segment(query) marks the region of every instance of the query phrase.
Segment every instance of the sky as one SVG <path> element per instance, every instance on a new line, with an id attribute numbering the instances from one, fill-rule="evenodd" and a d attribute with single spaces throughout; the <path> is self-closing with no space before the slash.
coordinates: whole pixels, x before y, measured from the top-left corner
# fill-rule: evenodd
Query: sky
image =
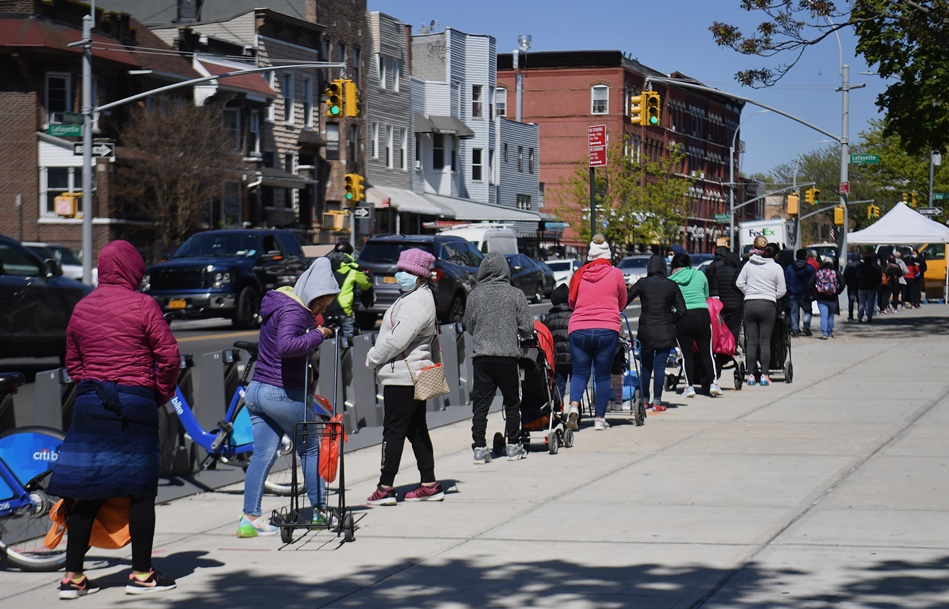
<path id="1" fill-rule="evenodd" d="M 739 85 L 733 76 L 738 70 L 786 63 L 794 59 L 788 54 L 777 61 L 742 54 L 716 45 L 708 28 L 715 20 L 736 25 L 749 35 L 764 16 L 740 10 L 740 0 L 672 0 L 645 2 L 638 0 L 603 0 L 590 4 L 553 0 L 484 0 L 475 3 L 452 0 L 368 0 L 368 10 L 386 13 L 412 26 L 413 32 L 435 20 L 437 29 L 449 27 L 469 33 L 493 35 L 500 53 L 516 50 L 518 34 L 532 35 L 531 51 L 618 50 L 663 73 L 681 72 L 721 91 L 746 97 L 795 116 L 839 137 L 842 131 L 842 105 L 840 64 L 849 65 L 851 87 L 865 83 L 866 87 L 850 90 L 849 140 L 852 146 L 873 119 L 882 117 L 874 102 L 886 86 L 880 76 L 859 74 L 872 71 L 855 52 L 855 42 L 848 28 L 840 31 L 840 48 L 834 35 L 807 49 L 797 65 L 775 86 L 759 90 Z M 780 115 L 746 104 L 742 114 L 741 137 L 746 146 L 740 169 L 742 174 L 766 173 L 781 164 L 793 162 L 799 155 L 830 146 L 837 148 L 836 142 L 820 142 L 828 137 Z"/>

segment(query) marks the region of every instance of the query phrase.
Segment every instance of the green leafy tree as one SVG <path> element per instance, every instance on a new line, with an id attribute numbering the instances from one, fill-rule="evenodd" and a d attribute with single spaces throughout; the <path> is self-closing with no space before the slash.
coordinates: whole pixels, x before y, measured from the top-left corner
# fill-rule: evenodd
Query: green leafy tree
<path id="1" fill-rule="evenodd" d="M 693 180 L 680 174 L 685 155 L 677 148 L 670 148 L 665 156 L 656 161 L 624 154 L 631 144 L 626 140 L 611 144 L 608 151 L 609 165 L 595 169 L 595 191 L 597 227 L 614 247 L 618 245 L 665 243 L 680 240 L 679 229 L 684 223 L 688 208 L 687 196 Z M 561 183 L 558 214 L 576 228 L 582 241 L 589 241 L 591 237 L 589 210 L 589 161 L 585 159 L 577 162 L 573 176 Z"/>
<path id="2" fill-rule="evenodd" d="M 875 103 L 885 114 L 883 129 L 888 136 L 897 136 L 903 149 L 913 153 L 945 150 L 949 141 L 949 6 L 946 0 L 855 0 L 837 3 L 830 0 L 740 0 L 742 10 L 763 14 L 764 20 L 747 36 L 738 26 L 716 21 L 710 28 L 716 43 L 747 55 L 770 58 L 779 56 L 788 60 L 774 67 L 759 67 L 740 71 L 735 75 L 738 81 L 747 86 L 769 86 L 781 79 L 798 61 L 806 49 L 844 28 L 852 28 L 858 41 L 857 50 L 882 77 L 893 79 Z"/>

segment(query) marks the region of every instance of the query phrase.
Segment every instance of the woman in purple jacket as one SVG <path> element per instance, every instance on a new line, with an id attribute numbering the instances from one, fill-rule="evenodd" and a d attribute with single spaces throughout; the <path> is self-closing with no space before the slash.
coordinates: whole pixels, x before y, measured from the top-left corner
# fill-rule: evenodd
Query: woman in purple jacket
<path id="1" fill-rule="evenodd" d="M 254 453 L 245 476 L 244 506 L 237 533 L 238 538 L 277 534 L 279 529 L 260 518 L 264 481 L 274 463 L 283 435 L 292 433 L 296 422 L 317 420 L 314 409 L 305 399 L 310 390 L 307 380 L 307 358 L 334 331 L 316 324 L 315 320 L 340 291 L 329 260 L 319 257 L 298 280 L 293 288 L 285 287 L 266 292 L 261 304 L 262 327 L 260 332 L 259 355 L 252 382 L 245 393 L 245 402 L 253 423 Z M 318 474 L 319 434 L 309 434 L 305 447 L 299 436 L 295 444 L 302 462 L 304 480 L 312 507 L 314 524 L 325 524 L 327 520 L 325 486 Z"/>

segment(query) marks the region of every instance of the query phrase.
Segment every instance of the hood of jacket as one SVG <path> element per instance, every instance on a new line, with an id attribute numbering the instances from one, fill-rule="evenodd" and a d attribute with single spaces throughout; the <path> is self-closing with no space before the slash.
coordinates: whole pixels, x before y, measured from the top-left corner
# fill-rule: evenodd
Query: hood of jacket
<path id="1" fill-rule="evenodd" d="M 599 259 L 587 264 L 582 276 L 582 281 L 591 282 L 597 282 L 606 277 L 609 276 L 614 267 L 610 263 L 608 259 Z"/>
<path id="2" fill-rule="evenodd" d="M 98 272 L 98 285 L 116 285 L 137 291 L 144 276 L 146 267 L 142 255 L 128 242 L 121 239 L 107 243 L 100 252 L 97 266 Z"/>
<path id="3" fill-rule="evenodd" d="M 758 254 L 752 254 L 749 258 L 749 263 L 758 265 L 762 265 L 767 263 L 773 260 Z"/>
<path id="4" fill-rule="evenodd" d="M 306 306 L 293 291 L 293 287 L 286 286 L 274 290 L 268 291 L 263 298 L 261 303 L 260 312 L 261 321 L 263 322 L 270 318 L 278 311 L 287 307 L 301 307 L 308 310 Z"/>
<path id="5" fill-rule="evenodd" d="M 810 266 L 806 260 L 795 260 L 792 265 L 795 271 L 799 271 L 805 268 Z"/>
<path id="6" fill-rule="evenodd" d="M 562 283 L 555 288 L 550 297 L 552 305 L 565 304 L 568 302 L 569 292 L 569 288 L 566 283 Z"/>
<path id="7" fill-rule="evenodd" d="M 696 270 L 690 267 L 684 267 L 675 271 L 669 278 L 679 285 L 686 285 L 690 283 L 697 272 Z"/>
<path id="8" fill-rule="evenodd" d="M 724 263 L 737 269 L 740 264 L 741 260 L 739 255 L 734 252 L 728 251 L 724 257 Z"/>
<path id="9" fill-rule="evenodd" d="M 665 260 L 662 256 L 656 255 L 652 255 L 647 262 L 647 276 L 654 275 L 659 275 L 666 276 L 666 267 Z"/>
<path id="10" fill-rule="evenodd" d="M 327 295 L 336 295 L 340 293 L 340 289 L 331 267 L 331 261 L 325 257 L 316 259 L 311 265 L 300 277 L 292 289 L 292 293 L 308 308 L 310 303 L 315 299 Z"/>
<path id="11" fill-rule="evenodd" d="M 478 283 L 492 282 L 510 283 L 510 271 L 507 260 L 501 252 L 489 252 L 483 259 L 479 268 L 477 276 Z"/>
<path id="12" fill-rule="evenodd" d="M 728 248 L 723 246 L 718 246 L 715 251 L 715 259 L 726 259 L 731 252 Z"/>

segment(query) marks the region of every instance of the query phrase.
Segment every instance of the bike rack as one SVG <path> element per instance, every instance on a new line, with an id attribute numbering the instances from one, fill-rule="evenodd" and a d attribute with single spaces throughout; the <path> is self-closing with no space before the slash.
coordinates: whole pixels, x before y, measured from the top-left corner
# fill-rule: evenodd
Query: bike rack
<path id="1" fill-rule="evenodd" d="M 75 397 L 75 388 L 65 368 L 57 368 L 50 370 L 39 372 L 35 375 L 34 392 L 33 425 L 48 427 L 60 430 L 67 431 L 71 421 L 73 404 Z"/>
<path id="2" fill-rule="evenodd" d="M 461 378 L 461 372 L 459 364 L 462 354 L 460 348 L 461 324 L 454 323 L 440 326 L 439 341 L 446 378 L 450 391 L 445 400 L 447 406 L 465 405 L 468 392 L 462 387 Z"/>
<path id="3" fill-rule="evenodd" d="M 367 355 L 373 344 L 374 336 L 364 334 L 353 337 L 352 356 L 352 393 L 347 386 L 347 400 L 351 400 L 356 406 L 358 414 L 357 424 L 369 427 L 382 427 L 384 418 L 384 411 L 380 401 L 376 399 L 377 389 L 377 384 L 374 372 L 364 365 Z"/>
<path id="4" fill-rule="evenodd" d="M 192 473 L 193 460 L 196 456 L 194 443 L 187 435 L 171 404 L 166 402 L 159 409 L 160 467 L 160 474 L 164 476 L 172 476 L 187 475 Z M 194 365 L 193 356 L 187 354 L 181 356 L 178 382 L 178 386 L 189 403 L 193 403 L 193 369 Z"/>

